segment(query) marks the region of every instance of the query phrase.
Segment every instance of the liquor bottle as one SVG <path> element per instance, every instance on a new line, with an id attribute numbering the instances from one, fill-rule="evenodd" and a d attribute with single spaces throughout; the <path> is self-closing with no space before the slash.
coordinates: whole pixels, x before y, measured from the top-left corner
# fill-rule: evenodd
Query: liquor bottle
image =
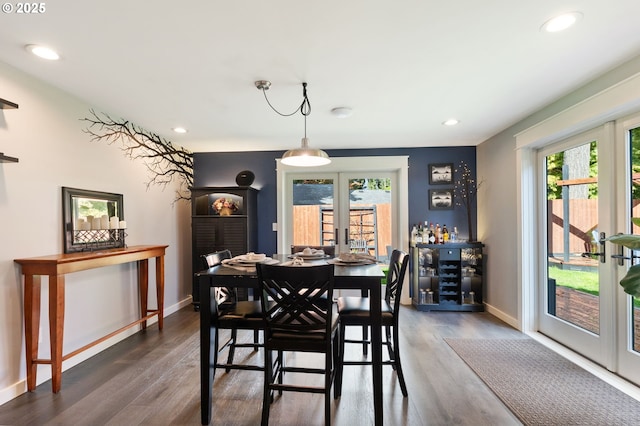
<path id="1" fill-rule="evenodd" d="M 441 244 L 442 242 L 442 237 L 440 225 L 437 222 L 435 229 L 435 243 L 437 244 Z"/>
<path id="2" fill-rule="evenodd" d="M 417 241 L 417 233 L 418 233 L 416 224 L 414 225 L 411 231 L 410 237 L 411 245 L 414 246 L 416 245 Z"/>
<path id="3" fill-rule="evenodd" d="M 457 227 L 454 226 L 453 230 L 450 235 L 450 241 L 453 242 L 458 242 L 458 234 Z"/>
<path id="4" fill-rule="evenodd" d="M 443 224 L 442 234 L 443 236 L 443 243 L 447 243 L 449 240 L 449 232 L 447 228 L 446 224 Z"/>
<path id="5" fill-rule="evenodd" d="M 419 245 L 420 244 L 424 242 L 423 235 L 423 230 L 421 225 L 418 225 L 417 232 L 416 241 Z"/>
<path id="6" fill-rule="evenodd" d="M 428 238 L 429 244 L 435 244 L 436 240 L 435 239 L 434 227 L 433 223 L 431 223 L 429 229 Z"/>

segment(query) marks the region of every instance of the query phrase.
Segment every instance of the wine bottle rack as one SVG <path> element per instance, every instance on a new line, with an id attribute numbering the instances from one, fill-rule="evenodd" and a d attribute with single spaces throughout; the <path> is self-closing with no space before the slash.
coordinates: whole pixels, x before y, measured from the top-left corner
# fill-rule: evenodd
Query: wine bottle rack
<path id="1" fill-rule="evenodd" d="M 480 311 L 484 310 L 482 295 L 484 283 L 484 266 L 483 243 L 447 243 L 445 244 L 417 244 L 411 248 L 412 252 L 412 271 L 411 276 L 413 305 L 420 311 L 442 310 L 451 311 Z M 433 303 L 425 303 L 421 301 L 420 294 L 430 290 L 433 294 Z"/>

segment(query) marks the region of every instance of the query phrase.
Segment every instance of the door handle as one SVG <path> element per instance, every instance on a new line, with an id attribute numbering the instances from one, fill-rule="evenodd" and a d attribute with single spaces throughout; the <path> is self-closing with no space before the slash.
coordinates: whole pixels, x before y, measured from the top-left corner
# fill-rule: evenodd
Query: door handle
<path id="1" fill-rule="evenodd" d="M 618 245 L 618 253 L 616 254 L 611 255 L 611 258 L 616 259 L 617 259 L 617 264 L 620 266 L 624 266 L 624 261 L 627 260 L 631 261 L 631 265 L 635 264 L 635 260 L 640 258 L 640 256 L 634 255 L 635 251 L 633 250 L 629 250 L 630 254 L 629 256 L 625 256 L 624 253 L 624 246 L 622 245 Z M 622 234 L 623 233 L 619 233 L 618 235 Z"/>
<path id="2" fill-rule="evenodd" d="M 348 228 L 345 228 L 344 233 L 345 243 L 349 243 L 349 232 Z"/>
<path id="3" fill-rule="evenodd" d="M 603 231 L 599 235 L 599 239 L 598 244 L 600 251 L 598 252 L 588 252 L 582 253 L 582 257 L 589 257 L 594 258 L 598 255 L 600 263 L 606 263 L 606 250 L 605 241 L 606 235 Z M 612 255 L 611 258 L 617 258 L 617 255 Z"/>
<path id="4" fill-rule="evenodd" d="M 335 242 L 334 244 L 335 246 L 339 246 L 339 232 L 338 228 L 335 228 L 334 235 Z"/>
<path id="5" fill-rule="evenodd" d="M 618 253 L 616 254 L 612 254 L 610 258 L 617 259 L 617 263 L 619 267 L 624 265 L 624 260 L 630 260 L 633 258 L 628 256 L 624 256 L 624 248 L 621 244 L 618 247 Z"/>

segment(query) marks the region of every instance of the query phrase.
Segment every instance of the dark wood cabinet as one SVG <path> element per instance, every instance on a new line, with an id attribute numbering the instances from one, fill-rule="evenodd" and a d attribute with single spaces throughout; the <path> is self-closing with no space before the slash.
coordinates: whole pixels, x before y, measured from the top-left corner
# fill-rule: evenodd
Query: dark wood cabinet
<path id="1" fill-rule="evenodd" d="M 412 260 L 411 278 L 412 286 L 412 302 L 416 309 L 423 311 L 439 310 L 450 311 L 484 311 L 483 298 L 485 259 L 482 243 L 447 243 L 445 244 L 418 244 L 411 248 Z"/>
<path id="2" fill-rule="evenodd" d="M 204 269 L 203 262 L 201 256 L 212 252 L 226 249 L 230 250 L 233 257 L 257 250 L 257 190 L 249 187 L 199 187 L 191 189 L 192 211 L 192 275 Z M 199 308 L 199 297 L 198 284 L 194 277 L 192 294 L 194 307 Z"/>

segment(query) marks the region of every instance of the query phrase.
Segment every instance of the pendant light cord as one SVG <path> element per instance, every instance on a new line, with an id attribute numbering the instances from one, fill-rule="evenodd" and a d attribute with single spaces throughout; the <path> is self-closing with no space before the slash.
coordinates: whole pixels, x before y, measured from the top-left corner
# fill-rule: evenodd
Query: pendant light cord
<path id="1" fill-rule="evenodd" d="M 305 118 L 305 138 L 306 136 L 306 118 L 311 112 L 311 107 L 309 99 L 308 99 L 306 90 L 307 84 L 306 82 L 303 82 L 303 100 L 299 107 L 296 110 L 289 114 L 285 114 L 278 111 L 269 101 L 267 96 L 265 87 L 262 87 L 263 94 L 269 106 L 278 114 L 282 116 L 291 116 L 295 114 L 299 111 Z"/>
<path id="2" fill-rule="evenodd" d="M 272 83 L 267 80 L 259 80 L 254 82 L 256 87 L 262 91 L 266 101 L 272 110 L 281 116 L 291 116 L 295 114 L 299 111 L 304 117 L 304 137 L 301 142 L 301 147 L 299 148 L 288 150 L 282 155 L 282 164 L 290 166 L 308 167 L 329 164 L 331 161 L 327 153 L 320 149 L 313 149 L 309 147 L 307 135 L 307 117 L 311 112 L 311 105 L 307 93 L 307 83 L 303 81 L 303 99 L 301 104 L 294 111 L 289 114 L 280 113 L 270 102 L 266 94 L 266 90 L 268 90 Z"/>

